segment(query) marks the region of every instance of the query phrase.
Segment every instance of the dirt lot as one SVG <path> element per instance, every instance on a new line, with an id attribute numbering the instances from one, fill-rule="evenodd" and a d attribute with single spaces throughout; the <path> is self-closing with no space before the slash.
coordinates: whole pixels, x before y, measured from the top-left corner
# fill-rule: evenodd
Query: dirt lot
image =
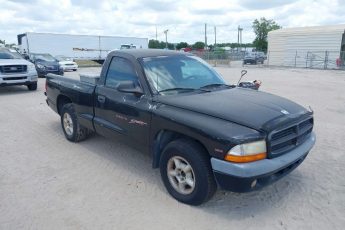
<path id="1" fill-rule="evenodd" d="M 177 202 L 168 195 L 160 179 L 159 170 L 152 170 L 150 156 L 140 153 L 125 145 L 108 140 L 100 136 L 96 136 L 75 145 L 65 140 L 60 124 L 59 117 L 45 104 L 44 87 L 44 79 L 39 80 L 38 92 L 29 92 L 25 87 L 16 87 L 0 88 L 0 229 L 234 229 L 345 229 L 345 152 L 342 146 L 345 140 L 345 72 L 337 71 L 290 69 L 273 69 L 248 67 L 249 72 L 245 79 L 263 79 L 262 90 L 286 97 L 306 106 L 310 105 L 315 112 L 315 131 L 317 135 L 317 143 L 307 159 L 299 168 L 278 182 L 259 191 L 245 194 L 237 194 L 219 190 L 211 201 L 199 207 L 191 207 Z M 216 67 L 228 82 L 236 82 L 240 73 L 241 67 L 223 68 Z M 82 71 L 99 71 L 99 69 L 82 69 Z"/>

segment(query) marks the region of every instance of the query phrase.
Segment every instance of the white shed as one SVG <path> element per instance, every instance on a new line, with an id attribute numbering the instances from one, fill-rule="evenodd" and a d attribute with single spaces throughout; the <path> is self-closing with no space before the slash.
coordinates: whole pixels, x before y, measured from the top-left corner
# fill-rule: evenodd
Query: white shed
<path id="1" fill-rule="evenodd" d="M 307 68 L 337 68 L 337 65 L 341 59 L 344 64 L 345 54 L 345 24 L 340 25 L 334 25 L 310 27 L 288 28 L 281 29 L 269 32 L 268 35 L 268 64 L 276 66 L 309 67 Z"/>

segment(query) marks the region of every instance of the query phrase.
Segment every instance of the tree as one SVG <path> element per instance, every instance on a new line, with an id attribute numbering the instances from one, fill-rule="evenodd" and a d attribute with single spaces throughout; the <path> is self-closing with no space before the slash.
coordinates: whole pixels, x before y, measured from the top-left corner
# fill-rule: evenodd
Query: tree
<path id="1" fill-rule="evenodd" d="M 149 41 L 148 48 L 155 49 L 164 49 L 166 48 L 166 44 L 165 42 L 152 39 L 150 40 Z M 168 43 L 168 49 L 175 49 L 175 48 L 174 44 L 170 43 Z"/>
<path id="2" fill-rule="evenodd" d="M 196 42 L 196 43 L 192 45 L 192 48 L 197 49 L 204 49 L 205 45 L 205 43 L 200 41 Z"/>
<path id="3" fill-rule="evenodd" d="M 183 48 L 187 48 L 188 47 L 188 43 L 186 42 L 181 42 L 176 45 L 176 49 L 179 50 Z"/>
<path id="4" fill-rule="evenodd" d="M 267 19 L 263 17 L 259 19 L 261 20 L 255 19 L 252 26 L 255 34 L 256 34 L 256 37 L 254 41 L 253 40 L 253 45 L 259 50 L 266 52 L 267 50 L 267 36 L 269 31 L 278 30 L 276 29 L 281 29 L 282 27 L 272 20 L 267 20 Z"/>
<path id="5" fill-rule="evenodd" d="M 155 40 L 151 39 L 150 41 L 149 39 L 148 47 L 154 49 L 159 49 L 160 48 L 160 44 L 158 40 Z"/>

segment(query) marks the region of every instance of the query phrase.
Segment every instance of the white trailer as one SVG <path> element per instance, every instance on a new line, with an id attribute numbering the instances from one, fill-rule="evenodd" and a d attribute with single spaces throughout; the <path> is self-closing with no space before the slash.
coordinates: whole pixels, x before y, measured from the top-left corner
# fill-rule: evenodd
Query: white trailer
<path id="1" fill-rule="evenodd" d="M 292 28 L 286 28 L 268 32 L 268 64 L 278 66 L 302 67 L 313 68 L 338 68 L 339 62 L 343 62 L 345 58 L 345 32 L 344 34 L 345 25 L 329 25 L 325 26 L 306 27 Z"/>
<path id="2" fill-rule="evenodd" d="M 21 53 L 48 53 L 54 56 L 63 56 L 75 59 L 90 60 L 104 60 L 108 53 L 112 50 L 121 49 L 121 47 L 140 48 L 148 48 L 148 39 L 146 38 L 111 36 L 83 35 L 60 34 L 48 33 L 40 33 L 28 32 L 17 36 L 19 49 Z"/>

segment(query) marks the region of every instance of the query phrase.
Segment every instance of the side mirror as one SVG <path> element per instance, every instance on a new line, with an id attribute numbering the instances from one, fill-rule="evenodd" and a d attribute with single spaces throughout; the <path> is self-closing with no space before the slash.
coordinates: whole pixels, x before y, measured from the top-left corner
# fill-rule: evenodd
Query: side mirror
<path id="1" fill-rule="evenodd" d="M 134 82 L 135 81 L 122 81 L 118 84 L 117 89 L 120 92 L 128 93 L 132 93 L 136 95 L 136 96 L 140 96 L 144 94 L 141 88 L 137 86 Z"/>

